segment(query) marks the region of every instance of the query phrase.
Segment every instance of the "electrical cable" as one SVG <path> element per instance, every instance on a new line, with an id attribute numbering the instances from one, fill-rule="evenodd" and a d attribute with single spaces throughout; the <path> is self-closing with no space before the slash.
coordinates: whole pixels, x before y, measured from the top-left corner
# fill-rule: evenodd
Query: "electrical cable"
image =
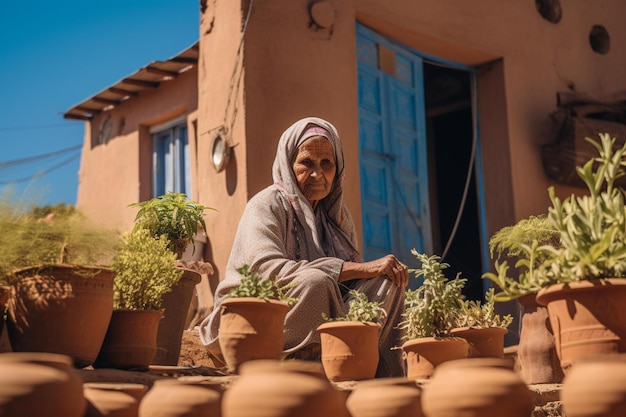
<path id="1" fill-rule="evenodd" d="M 83 144 L 67 148 L 56 151 L 34 156 L 18 159 L 0 162 L 0 170 L 15 166 L 32 162 L 52 157 L 70 152 L 82 148 Z"/>
<path id="2" fill-rule="evenodd" d="M 12 184 L 24 182 L 33 180 L 44 176 L 53 171 L 62 167 L 79 158 L 81 154 L 79 152 L 78 154 L 66 159 L 55 165 L 45 170 L 41 171 L 34 175 L 13 180 L 0 181 L 0 185 Z"/>

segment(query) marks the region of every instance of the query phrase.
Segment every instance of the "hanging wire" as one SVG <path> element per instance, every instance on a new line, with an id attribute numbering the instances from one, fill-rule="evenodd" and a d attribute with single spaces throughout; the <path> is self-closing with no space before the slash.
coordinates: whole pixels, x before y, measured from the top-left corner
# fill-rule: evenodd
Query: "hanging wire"
<path id="1" fill-rule="evenodd" d="M 47 159 L 59 155 L 74 151 L 82 148 L 82 144 L 79 145 L 44 154 L 40 155 L 34 156 L 2 162 L 0 162 L 0 170 L 12 167 L 19 165 L 25 164 L 44 159 Z"/>
<path id="2" fill-rule="evenodd" d="M 6 180 L 0 181 L 0 185 L 13 184 L 34 180 L 34 179 L 43 177 L 43 176 L 72 162 L 80 157 L 80 153 L 76 154 L 78 155 L 74 155 L 47 169 L 38 172 L 37 174 L 12 180 Z"/>

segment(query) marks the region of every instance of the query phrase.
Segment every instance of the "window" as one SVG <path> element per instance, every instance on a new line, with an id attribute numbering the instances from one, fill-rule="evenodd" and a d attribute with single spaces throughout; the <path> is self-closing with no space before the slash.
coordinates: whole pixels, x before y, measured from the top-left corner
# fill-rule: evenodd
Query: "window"
<path id="1" fill-rule="evenodd" d="M 188 140 L 188 129 L 185 121 L 179 121 L 152 131 L 153 135 L 153 193 L 155 198 L 168 192 L 179 192 L 187 194 L 191 193 L 190 174 L 190 162 Z"/>

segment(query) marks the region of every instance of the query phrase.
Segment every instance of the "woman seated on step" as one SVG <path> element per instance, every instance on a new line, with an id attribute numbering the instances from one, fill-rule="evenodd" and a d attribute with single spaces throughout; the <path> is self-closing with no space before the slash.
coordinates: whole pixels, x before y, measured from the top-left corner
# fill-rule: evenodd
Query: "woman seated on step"
<path id="1" fill-rule="evenodd" d="M 323 321 L 322 312 L 332 318 L 346 315 L 348 304 L 347 293 L 351 288 L 366 293 L 370 300 L 384 302 L 383 306 L 388 316 L 383 320 L 379 345 L 380 359 L 376 377 L 404 376 L 404 367 L 400 349 L 391 349 L 401 345 L 401 331 L 397 329 L 404 306 L 404 290 L 408 283 L 408 268 L 392 255 L 364 263 L 357 249 L 356 234 L 351 216 L 343 202 L 344 159 L 341 141 L 334 126 L 325 120 L 311 117 L 298 120 L 284 132 L 280 138 L 273 166 L 273 184 L 250 199 L 240 221 L 223 280 L 217 286 L 213 311 L 199 326 L 201 340 L 215 357 L 221 357 L 218 339 L 220 316 L 220 304 L 230 289 L 237 285 L 241 277 L 237 269 L 247 264 L 251 270 L 267 278 L 273 277 L 279 286 L 290 285 L 288 295 L 300 300 L 287 314 L 284 333 L 285 339 L 284 353 L 286 357 L 307 360 L 320 360 L 320 339 L 316 329 Z"/>

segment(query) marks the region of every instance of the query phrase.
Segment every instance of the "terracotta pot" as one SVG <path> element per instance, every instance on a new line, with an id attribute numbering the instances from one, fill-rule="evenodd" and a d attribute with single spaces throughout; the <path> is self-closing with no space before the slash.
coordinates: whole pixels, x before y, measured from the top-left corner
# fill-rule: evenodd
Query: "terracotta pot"
<path id="1" fill-rule="evenodd" d="M 7 326 L 12 349 L 16 351 L 47 352 L 65 354 L 73 358 L 75 366 L 84 367 L 92 364 L 98 353 L 106 333 L 113 309 L 113 272 L 107 269 L 88 267 L 79 267 L 64 265 L 48 265 L 22 269 L 13 273 L 17 283 L 14 287 L 14 292 L 9 300 Z"/>
<path id="2" fill-rule="evenodd" d="M 522 308 L 521 315 L 521 327 L 518 348 L 518 358 L 521 376 L 527 384 L 561 383 L 564 376 L 555 347 L 555 342 L 546 307 L 539 305 L 536 301 L 536 293 L 532 293 L 517 299 Z"/>
<path id="3" fill-rule="evenodd" d="M 469 351 L 469 344 L 465 339 L 456 337 L 442 338 L 427 337 L 408 340 L 402 345 L 403 355 L 407 364 L 407 377 L 414 379 L 426 379 L 431 377 L 436 367 L 442 363 L 450 360 L 467 358 Z"/>
<path id="4" fill-rule="evenodd" d="M 227 298 L 220 304 L 221 312 L 220 325 L 218 339 L 221 351 L 230 372 L 237 372 L 240 364 L 253 359 L 279 359 L 284 346 L 284 336 L 283 332 L 285 318 L 289 307 L 286 302 L 243 297 L 241 298 Z"/>
<path id="5" fill-rule="evenodd" d="M 152 387 L 144 397 L 139 406 L 139 417 L 221 417 L 222 386 L 216 382 L 194 380 L 164 379 L 155 381 Z"/>
<path id="6" fill-rule="evenodd" d="M 83 390 L 84 396 L 87 401 L 87 410 L 83 417 L 99 417 L 103 416 L 114 417 L 137 417 L 140 402 L 146 393 L 148 389 L 146 385 L 134 383 L 119 383 L 97 382 L 92 382 L 83 384 Z"/>
<path id="7" fill-rule="evenodd" d="M 332 381 L 362 380 L 374 378 L 378 364 L 379 358 L 378 343 L 381 326 L 376 323 L 366 323 L 355 321 L 335 321 L 321 324 L 316 330 L 320 335 L 322 364 L 327 377 Z"/>
<path id="8" fill-rule="evenodd" d="M 551 325 L 554 332 L 556 351 L 563 369 L 567 370 L 577 359 L 588 356 L 595 356 L 610 353 L 626 352 L 626 311 L 623 307 L 626 303 L 626 279 L 612 278 L 613 279 L 588 280 L 550 286 L 539 291 L 536 298 L 538 303 L 547 307 Z"/>
<path id="9" fill-rule="evenodd" d="M 468 357 L 489 357 L 500 358 L 504 357 L 504 337 L 508 330 L 501 327 L 479 328 L 462 327 L 451 330 L 453 336 L 464 338 L 469 344 L 469 352 Z"/>
<path id="10" fill-rule="evenodd" d="M 338 417 L 348 417 L 349 414 L 345 404 L 346 400 L 345 394 L 335 389 L 324 375 L 321 363 L 293 360 L 284 361 L 274 360 L 255 360 L 242 364 L 239 376 L 224 394 L 222 411 L 224 417 L 286 417 L 290 416 L 309 417 L 329 416 Z"/>
<path id="11" fill-rule="evenodd" d="M 496 416 L 519 417 L 529 417 L 534 407 L 532 394 L 525 383 L 517 373 L 513 371 L 513 361 L 502 358 L 470 358 L 451 361 L 442 364 L 435 370 L 431 380 L 423 389 L 422 398 L 422 405 L 424 413 L 427 417 L 455 417 L 459 416 L 474 417 L 492 417 Z"/>
<path id="12" fill-rule="evenodd" d="M 135 369 L 142 370 L 147 369 L 152 362 L 156 351 L 158 325 L 163 313 L 160 310 L 114 310 L 113 314 L 101 349 L 93 366 L 97 368 Z"/>
<path id="13" fill-rule="evenodd" d="M 422 417 L 423 415 L 421 404 L 421 390 L 417 385 L 415 381 L 407 378 L 383 378 L 360 382 L 354 387 L 346 402 L 347 407 L 352 417 Z"/>
<path id="14" fill-rule="evenodd" d="M 171 292 L 164 294 L 162 307 L 164 310 L 163 318 L 159 322 L 157 338 L 157 350 L 153 362 L 154 364 L 176 366 L 178 362 L 181 348 L 182 336 L 184 330 L 190 303 L 196 286 L 201 280 L 201 275 L 195 271 L 185 270 L 178 282 L 174 285 Z"/>
<path id="15" fill-rule="evenodd" d="M 82 386 L 83 382 L 78 373 L 73 366 L 73 360 L 69 356 L 58 354 L 34 352 L 9 352 L 0 355 L 0 416 L 7 417 L 44 416 L 49 417 L 83 417 L 86 407 L 86 401 L 83 396 Z"/>
<path id="16" fill-rule="evenodd" d="M 626 354 L 616 354 L 597 357 L 588 357 L 577 360 L 568 372 L 563 382 L 561 395 L 564 411 L 568 417 L 621 417 L 626 416 Z"/>

